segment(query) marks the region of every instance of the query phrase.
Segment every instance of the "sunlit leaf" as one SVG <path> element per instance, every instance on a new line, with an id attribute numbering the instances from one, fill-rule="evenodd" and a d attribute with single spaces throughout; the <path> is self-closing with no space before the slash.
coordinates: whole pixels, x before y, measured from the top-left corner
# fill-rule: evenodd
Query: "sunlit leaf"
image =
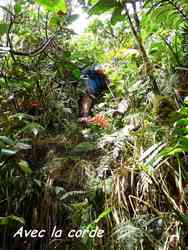
<path id="1" fill-rule="evenodd" d="M 179 113 L 183 115 L 188 115 L 188 108 L 186 107 L 182 108 L 182 109 Z"/>
<path id="2" fill-rule="evenodd" d="M 97 0 L 88 0 L 88 3 L 93 4 L 95 4 L 99 1 Z"/>
<path id="3" fill-rule="evenodd" d="M 61 11 L 65 13 L 67 12 L 67 5 L 66 0 L 36 0 L 37 2 L 38 3 L 43 6 L 49 11 L 56 12 Z"/>
<path id="4" fill-rule="evenodd" d="M 32 116 L 24 113 L 16 113 L 16 114 L 11 116 L 12 118 L 16 118 L 15 117 L 19 120 L 22 121 L 20 120 L 27 119 L 32 119 Z"/>
<path id="5" fill-rule="evenodd" d="M 121 6 L 119 6 L 115 8 L 112 14 L 111 21 L 112 25 L 115 25 L 117 22 L 122 21 L 126 18 L 122 15 L 123 7 Z"/>
<path id="6" fill-rule="evenodd" d="M 176 122 L 175 125 L 181 126 L 188 125 L 188 118 L 183 118 L 185 119 L 181 119 Z"/>
<path id="7" fill-rule="evenodd" d="M 14 221 L 18 223 L 25 224 L 25 222 L 24 218 L 15 216 L 13 215 L 9 215 L 11 216 L 4 217 L 0 217 L 0 225 L 5 225 L 12 224 Z"/>
<path id="8" fill-rule="evenodd" d="M 62 187 L 56 186 L 55 189 L 56 194 L 58 195 L 65 192 L 65 189 Z"/>
<path id="9" fill-rule="evenodd" d="M 109 208 L 107 209 L 101 213 L 95 221 L 95 223 L 97 223 L 102 219 L 108 218 L 106 217 L 112 212 L 112 208 Z"/>
<path id="10" fill-rule="evenodd" d="M 23 132 L 27 132 L 32 133 L 36 136 L 40 131 L 44 130 L 44 127 L 37 123 L 33 122 L 28 122 L 25 127 L 24 127 L 21 129 L 20 130 L 18 133 L 18 134 Z"/>
<path id="11" fill-rule="evenodd" d="M 16 14 L 18 15 L 22 10 L 22 7 L 20 3 L 16 3 L 14 7 L 15 13 Z"/>
<path id="12" fill-rule="evenodd" d="M 28 144 L 19 142 L 15 144 L 15 148 L 17 149 L 24 150 L 28 150 L 32 148 L 32 146 Z"/>
<path id="13" fill-rule="evenodd" d="M 0 156 L 11 156 L 16 154 L 17 152 L 18 151 L 7 149 L 1 149 L 0 152 Z"/>
<path id="14" fill-rule="evenodd" d="M 90 15 L 101 14 L 105 12 L 110 10 L 111 9 L 115 7 L 116 3 L 116 1 L 114 0 L 100 0 L 95 4 L 93 5 L 89 11 L 89 13 Z"/>
<path id="15" fill-rule="evenodd" d="M 55 31 L 57 27 L 60 23 L 63 23 L 64 19 L 64 17 L 59 16 L 55 14 L 55 15 L 52 16 L 49 22 L 50 28 L 54 29 Z"/>
<path id="16" fill-rule="evenodd" d="M 33 128 L 32 131 L 35 136 L 37 135 L 39 131 L 38 130 L 37 128 Z"/>
<path id="17" fill-rule="evenodd" d="M 171 145 L 173 146 L 169 146 L 163 149 L 159 154 L 159 156 L 162 156 L 167 157 L 174 154 L 181 152 L 182 152 L 182 150 L 179 146 L 178 148 L 177 145 Z"/>
<path id="18" fill-rule="evenodd" d="M 24 173 L 27 174 L 31 174 L 32 172 L 32 171 L 29 165 L 26 161 L 22 160 L 19 162 L 19 166 Z"/>

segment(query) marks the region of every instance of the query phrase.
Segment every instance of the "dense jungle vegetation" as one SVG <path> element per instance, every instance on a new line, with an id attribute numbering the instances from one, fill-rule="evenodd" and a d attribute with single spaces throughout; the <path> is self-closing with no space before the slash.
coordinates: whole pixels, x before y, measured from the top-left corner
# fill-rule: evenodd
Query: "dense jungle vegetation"
<path id="1" fill-rule="evenodd" d="M 188 249 L 188 25 L 188 2 L 184 0 L 50 0 L 16 0 L 1 6 L 0 27 L 0 250 L 106 250 L 111 249 L 124 250 L 147 250 Z M 108 126 L 95 123 L 84 126 L 79 121 L 79 100 L 83 87 L 83 70 L 96 64 L 103 64 L 111 84 L 103 97 L 97 100 L 92 111 L 92 116 L 99 114 L 103 116 Z M 72 28 L 72 23 L 79 18 L 75 10 L 80 7 L 88 14 L 89 24 L 83 33 L 78 34 Z M 91 236 L 91 232 L 99 232 L 104 231 L 103 237 Z M 39 235 L 35 230 L 45 230 L 45 235 Z M 51 235 L 53 230 L 57 232 L 56 236 Z M 70 237 L 69 232 L 78 233 Z"/>

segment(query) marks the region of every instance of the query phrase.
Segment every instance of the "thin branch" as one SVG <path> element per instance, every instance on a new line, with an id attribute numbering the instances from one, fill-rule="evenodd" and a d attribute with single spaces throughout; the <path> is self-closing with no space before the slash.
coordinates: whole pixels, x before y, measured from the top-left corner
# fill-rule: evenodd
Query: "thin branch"
<path id="1" fill-rule="evenodd" d="M 11 30 L 13 26 L 15 18 L 16 17 L 11 16 L 10 18 L 10 22 L 7 33 L 7 41 L 6 46 L 9 47 L 10 47 L 10 53 L 13 60 L 15 63 L 16 60 L 13 53 L 11 53 L 12 47 L 13 49 L 12 42 L 10 36 Z"/>
<path id="2" fill-rule="evenodd" d="M 186 21 L 188 21 L 188 17 L 181 8 L 181 7 L 174 3 L 173 1 L 169 0 L 168 1 L 179 13 Z"/>
<path id="3" fill-rule="evenodd" d="M 49 14 L 48 11 L 45 17 L 45 34 L 47 40 L 48 38 L 48 20 Z"/>
<path id="4" fill-rule="evenodd" d="M 134 19 L 137 32 L 140 33 L 140 22 L 137 12 L 136 3 L 134 2 L 133 1 L 132 5 L 134 13 L 133 15 Z"/>
<path id="5" fill-rule="evenodd" d="M 0 8 L 6 12 L 10 14 L 11 17 L 15 17 L 14 13 L 10 11 L 11 10 L 6 7 L 1 5 L 0 4 Z"/>
<path id="6" fill-rule="evenodd" d="M 128 19 L 131 29 L 139 47 L 140 51 L 143 61 L 145 69 L 145 73 L 149 78 L 150 80 L 152 85 L 152 89 L 154 94 L 159 94 L 160 92 L 155 78 L 153 74 L 153 65 L 151 64 L 146 52 L 146 51 L 143 45 L 141 36 L 140 35 L 136 30 L 136 29 L 130 16 L 129 11 L 126 4 L 125 5 L 125 9 L 126 15 Z"/>
<path id="7" fill-rule="evenodd" d="M 154 4 L 153 4 L 146 14 L 147 15 L 148 15 L 155 9 L 162 6 L 162 5 L 165 1 L 166 0 L 162 0 L 158 2 Z M 149 0 L 145 2 L 144 6 L 147 8 L 147 4 L 150 3 L 150 0 Z"/>
<path id="8" fill-rule="evenodd" d="M 33 57 L 31 56 L 36 56 L 45 51 L 45 50 L 54 39 L 55 37 L 55 35 L 53 35 L 44 42 L 42 44 L 40 47 L 32 51 L 28 52 L 26 52 L 16 51 L 12 49 L 11 48 L 9 52 L 13 54 L 13 55 L 24 56 L 28 56 Z"/>

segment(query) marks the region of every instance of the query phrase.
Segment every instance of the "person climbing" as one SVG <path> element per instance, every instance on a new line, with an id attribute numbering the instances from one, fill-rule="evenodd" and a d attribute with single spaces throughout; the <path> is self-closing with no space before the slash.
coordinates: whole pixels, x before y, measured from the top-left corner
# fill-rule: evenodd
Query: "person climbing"
<path id="1" fill-rule="evenodd" d="M 93 68 L 95 69 L 90 69 L 85 72 L 86 79 L 85 84 L 86 82 L 85 87 L 84 94 L 81 96 L 80 101 L 80 116 L 81 114 L 80 122 L 87 123 L 85 124 L 89 123 L 89 122 L 91 118 L 91 109 L 95 101 L 96 102 L 99 98 L 99 97 L 103 95 L 108 86 L 109 82 L 110 82 L 105 73 L 104 69 L 102 65 L 98 65 Z"/>

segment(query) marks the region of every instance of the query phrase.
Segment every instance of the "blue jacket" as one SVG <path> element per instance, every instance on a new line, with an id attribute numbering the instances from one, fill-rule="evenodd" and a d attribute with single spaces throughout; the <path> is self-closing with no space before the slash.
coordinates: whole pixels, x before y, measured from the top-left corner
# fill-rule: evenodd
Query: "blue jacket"
<path id="1" fill-rule="evenodd" d="M 105 88 L 107 84 L 105 79 L 94 70 L 89 70 L 86 72 L 87 78 L 88 76 L 87 84 L 86 89 L 87 87 L 88 92 L 95 96 L 100 95 L 101 93 Z"/>

